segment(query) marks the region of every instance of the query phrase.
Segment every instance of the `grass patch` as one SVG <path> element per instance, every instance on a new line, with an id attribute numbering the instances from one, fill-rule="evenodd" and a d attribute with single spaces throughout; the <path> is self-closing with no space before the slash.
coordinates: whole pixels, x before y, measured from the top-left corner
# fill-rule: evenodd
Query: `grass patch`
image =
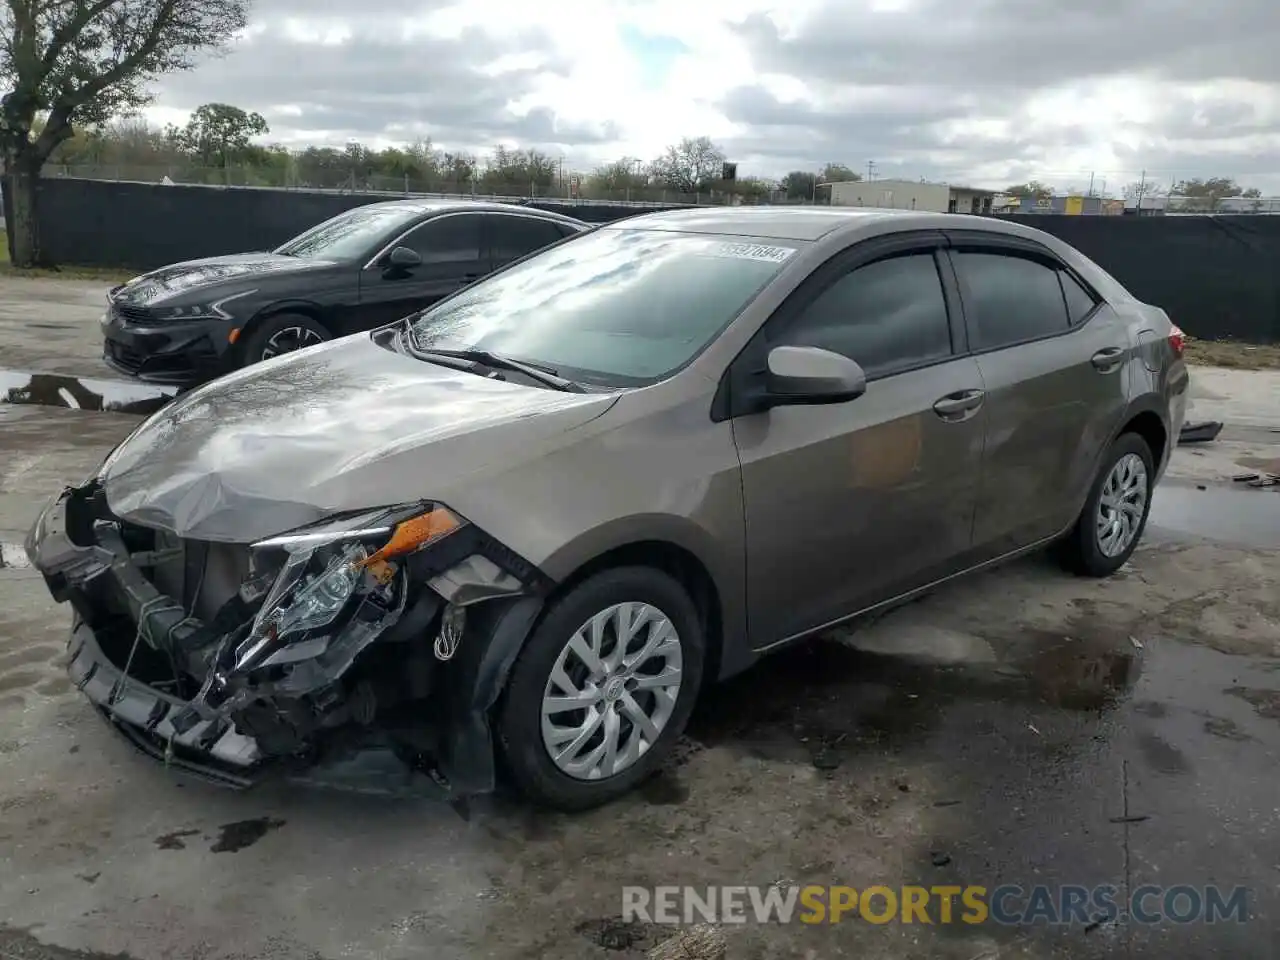
<path id="1" fill-rule="evenodd" d="M 96 281 L 115 284 L 122 283 L 137 275 L 138 271 L 132 271 L 121 268 L 111 268 L 64 266 L 54 269 L 37 268 L 33 269 L 19 269 L 10 264 L 8 245 L 0 237 L 0 277 L 20 277 L 50 279 L 63 279 Z"/>
<path id="2" fill-rule="evenodd" d="M 1244 370 L 1280 370 L 1280 344 L 1249 344 L 1232 341 L 1215 341 L 1187 338 L 1185 356 L 1188 363 Z"/>

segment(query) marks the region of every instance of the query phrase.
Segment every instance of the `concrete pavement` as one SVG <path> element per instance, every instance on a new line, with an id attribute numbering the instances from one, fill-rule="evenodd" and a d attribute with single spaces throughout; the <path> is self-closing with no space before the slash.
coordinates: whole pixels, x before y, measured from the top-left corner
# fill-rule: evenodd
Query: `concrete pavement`
<path id="1" fill-rule="evenodd" d="M 1038 557 L 962 581 L 864 627 L 783 652 L 710 694 L 697 711 L 678 764 L 633 797 L 576 818 L 536 813 L 502 796 L 477 804 L 466 821 L 445 806 L 277 787 L 240 794 L 179 780 L 114 737 L 67 684 L 60 666 L 68 620 L 15 550 L 0 548 L 0 906 L 0 957 L 160 960 L 470 957 L 637 958 L 671 930 L 619 924 L 623 884 L 1009 884 L 1248 886 L 1253 890 L 1247 924 L 1029 926 L 754 925 L 728 927 L 729 958 L 933 958 L 1274 957 L 1280 938 L 1276 777 L 1280 741 L 1280 492 L 1240 489 L 1230 479 L 1245 463 L 1280 458 L 1280 390 L 1263 386 L 1242 400 L 1235 378 L 1196 371 L 1195 418 L 1227 419 L 1222 442 L 1178 451 L 1144 546 L 1120 575 L 1102 582 L 1074 579 Z M 0 545 L 18 543 L 41 502 L 62 482 L 81 480 L 138 419 L 122 414 L 0 404 Z M 15 348 L 0 325 L 0 354 L 25 357 L 25 368 L 101 374 L 86 330 L 94 294 L 48 293 L 77 334 Z M 17 299 L 0 291 L 0 319 Z"/>

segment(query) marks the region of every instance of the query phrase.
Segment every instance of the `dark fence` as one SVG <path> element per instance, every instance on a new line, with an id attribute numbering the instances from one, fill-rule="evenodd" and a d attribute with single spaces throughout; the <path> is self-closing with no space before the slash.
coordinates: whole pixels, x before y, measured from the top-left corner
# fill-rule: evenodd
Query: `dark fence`
<path id="1" fill-rule="evenodd" d="M 55 263 L 145 270 L 181 260 L 273 248 L 313 225 L 348 209 L 397 197 L 390 195 L 247 188 L 230 188 L 48 178 L 42 179 L 38 204 L 42 250 Z M 663 207 L 642 207 L 608 204 L 579 204 L 518 200 L 520 204 L 554 210 L 591 223 L 608 222 Z"/>
<path id="2" fill-rule="evenodd" d="M 57 263 L 146 269 L 185 259 L 273 247 L 310 226 L 344 210 L 389 197 L 273 189 L 221 188 L 48 178 L 42 181 L 39 214 L 43 250 Z M 1016 218 L 1069 242 L 1106 269 L 1141 299 L 1161 306 L 1191 335 L 1207 339 L 1231 338 L 1260 343 L 1280 342 L 1280 216 L 1205 216 L 1121 217 L 1040 215 Z M 558 210 L 591 222 L 607 222 L 662 208 L 535 201 L 531 205 Z"/>
<path id="3" fill-rule="evenodd" d="M 1105 269 L 1140 299 L 1161 306 L 1180 327 L 1193 336 L 1206 339 L 1234 339 L 1257 343 L 1280 343 L 1280 215 L 1124 217 L 1102 216 L 1033 215 L 999 217 L 1024 223 L 1049 233 L 1074 246 Z"/>

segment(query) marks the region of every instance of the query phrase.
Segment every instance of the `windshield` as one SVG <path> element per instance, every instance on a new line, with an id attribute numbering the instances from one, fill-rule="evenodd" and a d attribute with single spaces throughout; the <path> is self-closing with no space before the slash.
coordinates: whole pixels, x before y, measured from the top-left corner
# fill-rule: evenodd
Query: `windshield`
<path id="1" fill-rule="evenodd" d="M 348 211 L 313 227 L 277 248 L 274 253 L 290 256 L 338 260 L 354 259 L 370 254 L 373 247 L 389 234 L 408 225 L 419 217 L 422 211 L 411 208 L 370 205 Z"/>
<path id="2" fill-rule="evenodd" d="M 413 344 L 417 349 L 482 349 L 555 370 L 561 377 L 609 386 L 640 386 L 664 379 L 691 361 L 729 324 L 795 253 L 796 246 L 734 238 L 644 230 L 604 229 L 582 235 L 488 279 L 410 320 Z"/>

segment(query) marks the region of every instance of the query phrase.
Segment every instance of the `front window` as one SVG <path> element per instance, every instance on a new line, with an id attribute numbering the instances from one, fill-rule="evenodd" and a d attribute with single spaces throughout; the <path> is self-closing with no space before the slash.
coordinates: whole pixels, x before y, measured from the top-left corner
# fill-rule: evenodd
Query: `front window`
<path id="1" fill-rule="evenodd" d="M 421 215 L 421 210 L 377 205 L 368 205 L 345 212 L 309 229 L 276 249 L 275 253 L 288 256 L 328 260 L 345 260 L 356 259 L 369 255 L 382 240 L 400 229 L 406 228 Z"/>
<path id="2" fill-rule="evenodd" d="M 780 271 L 797 246 L 743 238 L 610 228 L 588 233 L 492 277 L 411 319 L 412 344 L 419 349 L 478 349 L 555 369 L 561 377 L 608 386 L 642 386 L 666 378 L 693 360 Z"/>

